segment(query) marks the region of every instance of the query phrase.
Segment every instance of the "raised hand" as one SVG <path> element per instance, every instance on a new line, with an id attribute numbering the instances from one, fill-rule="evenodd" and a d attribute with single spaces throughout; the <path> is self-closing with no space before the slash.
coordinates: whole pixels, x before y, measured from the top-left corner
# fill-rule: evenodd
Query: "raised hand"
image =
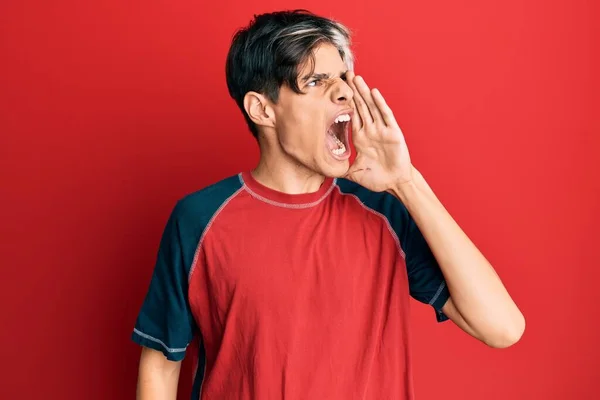
<path id="1" fill-rule="evenodd" d="M 353 99 L 355 112 L 352 122 L 352 139 L 357 152 L 356 160 L 350 167 L 346 176 L 349 179 L 373 191 L 385 191 L 409 182 L 413 179 L 414 170 L 403 134 L 391 110 L 379 90 L 369 88 L 362 77 L 355 76 L 353 72 L 347 72 L 347 81 L 354 93 Z"/>

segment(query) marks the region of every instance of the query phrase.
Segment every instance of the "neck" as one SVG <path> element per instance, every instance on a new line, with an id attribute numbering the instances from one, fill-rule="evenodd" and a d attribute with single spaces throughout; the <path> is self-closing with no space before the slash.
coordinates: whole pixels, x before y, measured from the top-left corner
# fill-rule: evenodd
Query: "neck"
<path id="1" fill-rule="evenodd" d="M 299 194 L 317 192 L 326 178 L 324 176 L 310 170 L 296 162 L 288 156 L 279 148 L 274 149 L 273 146 L 268 146 L 261 142 L 260 147 L 261 156 L 257 167 L 252 171 L 252 175 L 256 181 L 269 188 L 281 192 L 289 194 Z"/>

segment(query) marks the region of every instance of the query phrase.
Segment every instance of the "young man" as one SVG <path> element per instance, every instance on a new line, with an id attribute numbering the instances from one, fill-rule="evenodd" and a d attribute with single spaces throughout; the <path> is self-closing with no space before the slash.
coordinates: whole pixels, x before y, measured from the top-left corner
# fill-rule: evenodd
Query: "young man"
<path id="1" fill-rule="evenodd" d="M 401 129 L 378 89 L 370 89 L 362 78 L 354 74 L 347 30 L 336 22 L 304 12 L 280 12 L 260 16 L 234 37 L 226 64 L 227 85 L 260 146 L 261 158 L 256 168 L 228 178 L 183 198 L 176 204 L 163 235 L 154 274 L 133 333 L 133 340 L 143 346 L 139 372 L 138 399 L 175 399 L 180 367 L 189 344 L 195 339 L 199 343 L 192 399 L 413 399 L 409 321 L 409 295 L 432 306 L 438 321 L 449 319 L 472 336 L 493 347 L 507 347 L 518 341 L 524 330 L 524 319 L 489 263 L 450 216 L 411 161 Z M 358 156 L 350 166 L 349 128 Z"/>

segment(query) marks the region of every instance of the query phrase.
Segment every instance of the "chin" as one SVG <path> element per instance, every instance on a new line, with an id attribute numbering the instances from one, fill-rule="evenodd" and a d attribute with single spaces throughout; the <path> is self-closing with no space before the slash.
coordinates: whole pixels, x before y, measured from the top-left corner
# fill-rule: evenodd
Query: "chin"
<path id="1" fill-rule="evenodd" d="M 327 149 L 324 162 L 322 162 L 320 167 L 323 175 L 328 177 L 337 178 L 345 176 L 349 169 L 350 165 L 350 152 L 348 149 L 347 154 L 345 154 L 341 157 L 338 155 L 334 155 Z"/>
<path id="2" fill-rule="evenodd" d="M 339 166 L 336 168 L 328 167 L 323 169 L 322 174 L 327 177 L 334 178 L 341 178 L 345 176 L 348 171 L 349 167 L 350 166 L 346 165 L 344 166 Z"/>

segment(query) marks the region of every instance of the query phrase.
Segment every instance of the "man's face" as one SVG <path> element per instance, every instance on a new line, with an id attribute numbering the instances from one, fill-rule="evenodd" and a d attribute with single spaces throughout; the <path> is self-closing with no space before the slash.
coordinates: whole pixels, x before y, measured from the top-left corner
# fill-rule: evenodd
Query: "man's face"
<path id="1" fill-rule="evenodd" d="M 353 94 L 352 89 L 345 83 L 345 75 L 347 68 L 338 51 L 333 45 L 323 44 L 314 51 L 314 70 L 311 75 L 310 65 L 304 66 L 299 73 L 298 84 L 304 94 L 298 94 L 285 85 L 281 86 L 279 100 L 274 106 L 277 137 L 281 147 L 286 154 L 305 167 L 324 176 L 336 177 L 344 175 L 349 167 L 350 148 L 349 144 L 350 120 L 353 114 L 352 102 Z"/>

